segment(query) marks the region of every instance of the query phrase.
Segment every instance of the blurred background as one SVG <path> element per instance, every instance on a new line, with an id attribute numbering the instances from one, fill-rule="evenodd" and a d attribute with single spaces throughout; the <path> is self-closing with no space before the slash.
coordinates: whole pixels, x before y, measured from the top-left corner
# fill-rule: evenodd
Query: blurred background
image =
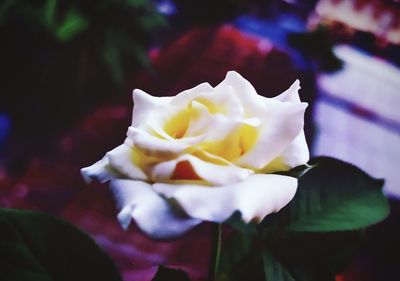
<path id="1" fill-rule="evenodd" d="M 150 280 L 156 270 L 155 264 L 165 263 L 189 270 L 194 280 L 204 280 L 208 263 L 208 241 L 204 239 L 210 231 L 206 223 L 178 241 L 152 242 L 133 227 L 126 233 L 116 223 L 114 204 L 105 184 L 84 185 L 79 170 L 101 158 L 105 152 L 120 144 L 130 123 L 132 106 L 131 91 L 137 87 L 156 96 L 172 95 L 205 81 L 215 85 L 221 81 L 228 70 L 236 70 L 254 85 L 259 94 L 271 97 L 285 91 L 297 77 L 301 82 L 301 99 L 309 103 L 306 119 L 306 133 L 312 154 L 333 156 L 355 164 L 375 177 L 386 179 L 384 189 L 391 202 L 392 214 L 387 220 L 369 230 L 366 241 L 355 260 L 336 280 L 366 281 L 399 280 L 400 276 L 400 109 L 400 0 L 195 0 L 191 1 L 177 0 L 69 0 L 2 0 L 0 7 L 0 206 L 44 211 L 66 219 L 89 233 L 112 257 L 126 280 Z"/>

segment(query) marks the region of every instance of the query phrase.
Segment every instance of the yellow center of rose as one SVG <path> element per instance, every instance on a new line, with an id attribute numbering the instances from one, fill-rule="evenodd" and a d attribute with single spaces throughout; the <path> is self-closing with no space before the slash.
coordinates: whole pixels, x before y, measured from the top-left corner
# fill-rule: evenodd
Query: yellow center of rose
<path id="1" fill-rule="evenodd" d="M 211 140 L 205 140 L 193 146 L 189 153 L 203 160 L 217 164 L 226 165 L 233 161 L 244 154 L 253 147 L 257 140 L 258 136 L 258 128 L 244 123 L 238 123 L 238 125 L 227 135 L 221 139 Z M 180 139 L 186 137 L 194 137 L 194 135 L 188 135 L 188 131 L 192 122 L 198 122 L 200 118 L 205 118 L 204 111 L 200 110 L 199 107 L 193 106 L 191 102 L 188 107 L 180 111 L 165 122 L 163 129 L 168 135 L 175 139 Z M 204 98 L 198 98 L 194 101 L 206 107 L 209 114 L 223 114 L 227 112 L 223 105 L 216 105 L 210 101 Z M 207 130 L 217 130 L 220 128 L 207 128 Z"/>

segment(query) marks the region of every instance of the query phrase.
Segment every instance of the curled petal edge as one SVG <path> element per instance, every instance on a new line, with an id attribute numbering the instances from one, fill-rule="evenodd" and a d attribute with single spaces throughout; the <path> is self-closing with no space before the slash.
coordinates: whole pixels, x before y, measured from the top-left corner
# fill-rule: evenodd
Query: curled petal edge
<path id="1" fill-rule="evenodd" d="M 175 200 L 187 214 L 191 217 L 207 221 L 222 223 L 232 216 L 234 212 L 240 211 L 242 215 L 242 219 L 246 222 L 254 221 L 259 222 L 267 215 L 271 213 L 277 212 L 291 201 L 295 194 L 297 189 L 297 179 L 287 176 L 268 174 L 255 174 L 241 182 L 227 186 L 206 188 L 203 186 L 199 186 L 188 184 L 183 184 L 179 186 L 168 184 L 157 183 L 153 185 L 153 189 L 167 198 Z"/>

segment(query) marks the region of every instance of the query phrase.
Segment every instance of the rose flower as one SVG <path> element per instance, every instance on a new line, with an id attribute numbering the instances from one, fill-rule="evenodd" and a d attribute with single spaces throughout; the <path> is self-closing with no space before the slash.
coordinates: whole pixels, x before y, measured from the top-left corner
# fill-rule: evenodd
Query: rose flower
<path id="1" fill-rule="evenodd" d="M 262 220 L 266 215 L 278 211 L 292 199 L 297 189 L 297 178 L 272 173 L 287 170 L 306 163 L 310 157 L 303 130 L 304 114 L 307 104 L 300 101 L 298 92 L 300 88 L 298 79 L 287 91 L 276 97 L 268 98 L 258 95 L 252 85 L 236 72 L 230 71 L 222 82 L 216 87 L 203 83 L 191 89 L 184 91 L 173 97 L 154 97 L 138 89 L 133 91 L 134 104 L 132 125 L 128 128 L 127 137 L 123 144 L 107 153 L 104 158 L 91 166 L 82 169 L 82 174 L 86 180 L 97 179 L 103 182 L 109 180 L 119 208 L 118 219 L 123 227 L 127 228 L 133 219 L 142 231 L 154 238 L 171 238 L 182 234 L 203 221 L 224 222 L 238 210 L 245 222 Z"/>

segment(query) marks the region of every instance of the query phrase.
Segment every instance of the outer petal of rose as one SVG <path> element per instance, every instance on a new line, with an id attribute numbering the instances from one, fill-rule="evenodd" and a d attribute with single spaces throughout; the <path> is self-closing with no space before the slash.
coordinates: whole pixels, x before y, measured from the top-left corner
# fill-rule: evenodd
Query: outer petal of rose
<path id="1" fill-rule="evenodd" d="M 190 89 L 183 91 L 176 95 L 176 96 L 172 97 L 171 104 L 181 107 L 183 106 L 184 107 L 188 105 L 188 103 L 200 95 L 209 92 L 213 91 L 215 89 L 208 83 L 202 83 Z"/>
<path id="2" fill-rule="evenodd" d="M 302 131 L 277 159 L 275 159 L 263 169 L 263 172 L 269 173 L 286 170 L 308 162 L 309 158 L 309 152 L 308 147 L 306 141 L 304 132 Z M 299 103 L 301 102 L 298 91 L 301 89 L 299 80 L 296 80 L 287 90 L 278 96 L 273 99 L 275 99 L 284 102 Z"/>
<path id="3" fill-rule="evenodd" d="M 147 119 L 151 118 L 151 113 L 158 109 L 159 107 L 163 107 L 170 103 L 171 97 L 154 97 L 139 89 L 135 89 L 132 94 L 134 105 L 132 116 L 132 126 L 136 127 L 143 123 Z"/>
<path id="4" fill-rule="evenodd" d="M 245 112 L 245 114 L 249 114 L 252 116 L 258 116 L 263 110 L 263 101 L 264 97 L 258 95 L 256 91 L 249 81 L 244 78 L 238 73 L 234 71 L 229 71 L 224 80 L 220 84 L 216 86 L 216 91 L 221 87 L 230 86 L 239 100 L 242 104 Z"/>
<path id="5" fill-rule="evenodd" d="M 264 119 L 264 130 L 262 130 L 254 148 L 239 159 L 236 163 L 242 165 L 259 169 L 276 158 L 280 157 L 279 161 L 275 161 L 268 169 L 269 172 L 276 171 L 273 166 L 279 170 L 283 167 L 292 167 L 303 163 L 308 160 L 309 156 L 307 145 L 302 130 L 303 126 L 304 110 L 307 103 L 301 103 L 298 92 L 300 88 L 300 83 L 298 79 L 292 84 L 290 88 L 280 95 L 272 99 L 259 96 L 251 84 L 236 72 L 230 70 L 221 85 L 231 85 L 236 91 L 241 100 L 252 113 L 259 116 L 271 116 Z M 273 116 L 278 110 L 289 106 L 288 112 L 280 111 L 286 116 L 279 120 L 281 116 Z M 276 163 L 281 163 L 280 167 L 277 167 Z M 299 110 L 296 115 L 296 105 Z M 294 115 L 289 121 L 289 115 Z M 295 118 L 299 119 L 296 122 Z M 288 105 L 290 102 L 292 106 Z"/>
<path id="6" fill-rule="evenodd" d="M 124 180 L 111 180 L 111 189 L 117 202 L 117 206 L 120 210 L 118 217 L 119 222 L 124 229 L 127 229 L 132 219 L 136 222 L 137 226 L 144 232 L 153 238 L 160 239 L 167 239 L 179 236 L 186 232 L 201 222 L 201 220 L 190 218 L 180 210 L 173 209 L 167 200 L 153 191 L 150 184 L 142 181 Z"/>
<path id="7" fill-rule="evenodd" d="M 148 178 L 140 168 L 134 164 L 132 153 L 133 153 L 132 148 L 125 144 L 123 144 L 108 152 L 105 156 L 109 159 L 109 163 L 112 169 L 116 170 L 123 175 L 131 179 L 142 180 L 147 180 Z"/>
<path id="8" fill-rule="evenodd" d="M 297 179 L 291 177 L 271 174 L 255 174 L 243 181 L 232 185 L 220 187 L 203 187 L 195 185 L 183 185 L 163 184 L 159 183 L 152 185 L 155 191 L 169 198 L 174 199 L 189 216 L 206 221 L 221 222 L 225 221 L 236 211 L 241 211 L 242 219 L 246 222 L 255 221 L 259 222 L 268 214 L 279 211 L 283 207 L 294 197 L 297 187 Z"/>
<path id="9" fill-rule="evenodd" d="M 152 171 L 152 180 L 156 182 L 162 182 L 169 181 L 174 173 L 175 169 L 180 162 L 189 162 L 193 170 L 201 179 L 214 186 L 219 186 L 231 184 L 244 180 L 254 173 L 253 171 L 248 169 L 242 168 L 232 165 L 219 165 L 207 162 L 200 159 L 194 156 L 190 155 L 183 155 L 178 158 L 173 160 L 163 162 L 155 166 Z"/>
<path id="10" fill-rule="evenodd" d="M 266 111 L 264 120 L 262 122 L 262 126 L 259 131 L 259 135 L 255 144 L 252 148 L 235 161 L 235 164 L 246 167 L 250 167 L 254 169 L 260 169 L 266 166 L 270 162 L 282 154 L 285 149 L 289 146 L 301 132 L 303 130 L 304 120 L 304 114 L 307 103 L 302 103 L 294 104 L 285 102 L 271 101 L 271 104 Z"/>
<path id="11" fill-rule="evenodd" d="M 271 173 L 279 171 L 286 171 L 297 166 L 302 165 L 308 162 L 309 158 L 309 152 L 305 137 L 303 130 L 295 139 L 285 150 L 283 153 L 262 169 L 262 172 L 267 173 Z"/>
<path id="12" fill-rule="evenodd" d="M 291 87 L 281 94 L 273 98 L 273 99 L 278 100 L 284 102 L 300 103 L 301 102 L 298 91 L 300 90 L 300 82 L 298 79 L 290 86 Z"/>
<path id="13" fill-rule="evenodd" d="M 112 179 L 118 176 L 126 177 L 132 179 L 143 180 L 147 180 L 147 177 L 144 173 L 140 168 L 136 166 L 132 160 L 132 150 L 127 144 L 123 144 L 106 153 L 103 159 L 88 167 L 82 169 L 81 172 L 84 178 L 88 181 L 94 178 L 102 182 Z"/>
<path id="14" fill-rule="evenodd" d="M 208 110 L 213 114 L 218 113 L 222 113 L 233 118 L 237 118 L 242 116 L 243 110 L 240 101 L 234 92 L 231 86 L 226 85 L 222 85 L 216 89 L 212 88 L 209 84 L 205 84 L 203 83 L 196 87 L 196 91 L 188 90 L 191 91 L 187 93 L 183 92 L 174 98 L 171 102 L 171 104 L 175 104 L 181 107 L 186 105 L 192 101 L 196 101 L 201 103 L 208 107 Z"/>
<path id="15" fill-rule="evenodd" d="M 285 160 L 285 161 L 289 166 L 291 168 L 307 163 L 310 157 L 308 146 L 306 142 L 304 131 L 302 131 L 295 139 L 285 150 L 282 155 L 282 156 Z"/>
<path id="16" fill-rule="evenodd" d="M 116 176 L 112 171 L 110 168 L 109 163 L 109 159 L 105 157 L 100 160 L 92 165 L 81 169 L 81 174 L 85 182 L 89 183 L 94 179 L 96 179 L 101 182 L 105 182 L 111 179 L 116 177 Z"/>

